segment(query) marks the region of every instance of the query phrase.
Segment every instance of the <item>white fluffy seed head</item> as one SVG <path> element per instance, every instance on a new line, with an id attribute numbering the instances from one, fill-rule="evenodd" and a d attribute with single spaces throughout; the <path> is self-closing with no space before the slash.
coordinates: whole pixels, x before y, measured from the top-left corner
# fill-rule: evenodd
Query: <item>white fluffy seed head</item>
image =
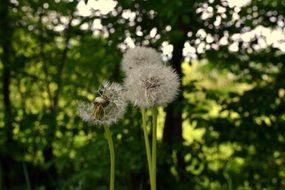
<path id="1" fill-rule="evenodd" d="M 122 67 L 123 69 L 127 74 L 134 69 L 139 66 L 143 66 L 156 64 L 161 65 L 162 63 L 162 61 L 160 53 L 156 51 L 156 50 L 152 48 L 140 47 L 136 47 L 128 50 L 124 55 L 122 61 Z"/>
<path id="2" fill-rule="evenodd" d="M 138 67 L 128 74 L 125 80 L 125 87 L 127 90 L 126 95 L 127 99 L 135 105 L 139 107 L 148 108 L 167 104 L 173 101 L 177 95 L 180 84 L 178 75 L 170 66 L 156 65 L 148 65 L 146 66 L 142 66 Z"/>
<path id="3" fill-rule="evenodd" d="M 98 91 L 98 95 L 94 100 L 93 102 L 87 102 L 79 101 L 78 104 L 78 112 L 80 117 L 85 121 L 91 123 L 95 125 L 110 125 L 117 122 L 124 114 L 126 109 L 127 104 L 126 102 L 123 94 L 125 93 L 123 88 L 120 84 L 114 83 L 105 82 L 99 89 Z"/>

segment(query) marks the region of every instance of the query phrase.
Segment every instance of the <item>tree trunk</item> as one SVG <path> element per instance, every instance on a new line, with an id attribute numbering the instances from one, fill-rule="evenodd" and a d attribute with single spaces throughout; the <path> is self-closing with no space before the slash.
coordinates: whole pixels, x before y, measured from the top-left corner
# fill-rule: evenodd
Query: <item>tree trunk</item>
<path id="1" fill-rule="evenodd" d="M 1 4 L 0 9 L 0 21 L 1 31 L 0 35 L 2 51 L 2 55 L 1 58 L 3 66 L 2 81 L 3 106 L 4 108 L 4 128 L 5 138 L 4 145 L 5 149 L 1 156 L 1 164 L 3 167 L 3 179 L 4 177 L 3 184 L 8 190 L 11 184 L 10 176 L 11 158 L 8 152 L 13 140 L 12 127 L 12 112 L 10 96 L 11 71 L 11 46 L 12 28 L 10 25 L 11 22 L 9 18 L 9 1 L 5 0 L 1 0 L 0 3 Z"/>
<path id="2" fill-rule="evenodd" d="M 174 163 L 172 159 L 167 162 L 163 167 L 164 172 L 163 176 L 167 175 L 166 179 L 171 178 L 170 170 L 173 165 L 178 173 L 179 177 L 181 183 L 186 179 L 184 175 L 185 167 L 185 163 L 182 151 L 183 142 L 182 131 L 182 122 L 183 100 L 183 96 L 181 88 L 180 92 L 176 100 L 165 108 L 166 114 L 163 135 L 163 146 L 168 158 L 172 158 L 175 149 L 177 163 Z M 180 39 L 182 40 L 177 41 L 173 44 L 174 46 L 172 62 L 172 66 L 176 70 L 181 80 L 182 76 L 182 72 L 181 65 L 183 58 L 182 52 L 184 45 L 184 39 Z"/>
<path id="3" fill-rule="evenodd" d="M 43 151 L 44 159 L 45 157 L 45 162 L 51 162 L 50 166 L 46 171 L 48 179 L 47 181 L 49 182 L 46 186 L 47 190 L 51 190 L 55 189 L 55 184 L 52 182 L 56 181 L 56 180 L 58 176 L 57 169 L 53 161 L 54 157 L 52 143 L 55 137 L 55 133 L 57 128 L 57 121 L 56 119 L 58 111 L 58 105 L 60 96 L 60 92 L 62 89 L 63 78 L 64 70 L 66 66 L 66 62 L 68 57 L 69 44 L 71 37 L 71 33 L 73 16 L 71 16 L 69 23 L 65 31 L 65 38 L 64 47 L 58 67 L 56 78 L 57 89 L 56 90 L 52 98 L 52 104 L 50 108 L 50 111 L 52 115 L 51 118 L 50 124 L 50 128 L 47 135 L 48 140 L 48 144 Z M 48 72 L 44 66 L 44 71 L 47 76 Z M 44 59 L 44 52 L 42 52 L 42 59 Z M 48 87 L 47 90 L 49 91 Z"/>

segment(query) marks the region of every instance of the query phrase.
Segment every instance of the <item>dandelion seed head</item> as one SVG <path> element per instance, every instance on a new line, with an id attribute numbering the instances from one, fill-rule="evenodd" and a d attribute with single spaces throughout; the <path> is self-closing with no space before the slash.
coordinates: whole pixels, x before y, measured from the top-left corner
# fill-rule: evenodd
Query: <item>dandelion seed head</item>
<path id="1" fill-rule="evenodd" d="M 135 106 L 141 107 L 148 108 L 161 105 L 165 105 L 173 101 L 176 96 L 177 96 L 179 87 L 180 85 L 178 76 L 174 70 L 170 66 L 156 65 L 149 65 L 145 66 L 141 66 L 134 70 L 128 74 L 125 80 L 125 86 L 127 90 L 126 95 L 127 99 L 131 101 Z"/>
<path id="2" fill-rule="evenodd" d="M 156 64 L 162 65 L 162 61 L 160 53 L 156 51 L 156 50 L 152 48 L 140 47 L 136 47 L 128 50 L 124 55 L 122 60 L 122 64 L 123 70 L 127 73 L 139 66 Z"/>
<path id="3" fill-rule="evenodd" d="M 127 104 L 124 97 L 124 88 L 120 84 L 114 83 L 106 82 L 99 88 L 98 92 L 98 96 L 92 101 L 94 102 L 89 102 L 79 101 L 78 104 L 78 112 L 83 121 L 91 123 L 97 125 L 110 125 L 117 122 L 124 114 L 126 109 Z"/>

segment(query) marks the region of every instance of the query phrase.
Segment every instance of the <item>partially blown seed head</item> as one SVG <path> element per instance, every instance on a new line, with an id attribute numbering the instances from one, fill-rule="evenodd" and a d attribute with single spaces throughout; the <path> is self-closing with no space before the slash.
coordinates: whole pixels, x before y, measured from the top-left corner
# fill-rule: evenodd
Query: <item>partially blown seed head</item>
<path id="1" fill-rule="evenodd" d="M 123 57 L 122 64 L 123 69 L 127 74 L 132 70 L 139 66 L 144 66 L 148 65 L 157 64 L 161 65 L 162 64 L 161 55 L 156 50 L 152 48 L 140 47 L 136 47 L 130 49 L 125 53 Z"/>
<path id="2" fill-rule="evenodd" d="M 106 82 L 99 88 L 98 92 L 98 96 L 92 101 L 94 102 L 87 102 L 79 101 L 78 104 L 78 109 L 79 115 L 84 121 L 97 125 L 109 125 L 115 123 L 124 115 L 127 104 L 125 100 L 123 95 L 124 91 L 123 87 L 119 84 Z"/>
<path id="3" fill-rule="evenodd" d="M 174 70 L 170 66 L 156 65 L 148 65 L 146 66 L 141 66 L 135 69 L 126 76 L 125 82 L 125 86 L 127 90 L 126 96 L 128 100 L 129 100 L 138 107 L 142 107 L 147 108 L 161 105 L 165 105 L 173 101 L 178 93 L 179 85 L 180 85 L 178 76 Z"/>

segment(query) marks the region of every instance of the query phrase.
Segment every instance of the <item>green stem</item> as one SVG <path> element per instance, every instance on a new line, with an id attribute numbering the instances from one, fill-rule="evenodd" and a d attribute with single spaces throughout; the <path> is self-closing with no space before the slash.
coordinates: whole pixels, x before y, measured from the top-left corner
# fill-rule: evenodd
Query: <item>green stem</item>
<path id="1" fill-rule="evenodd" d="M 150 181 L 151 189 L 153 189 L 152 184 L 153 184 L 152 181 L 152 172 L 151 157 L 151 153 L 149 140 L 147 131 L 146 118 L 146 111 L 145 109 L 141 109 L 142 117 L 142 126 L 144 134 L 145 145 L 146 151 L 147 156 L 148 166 Z"/>
<path id="2" fill-rule="evenodd" d="M 23 168 L 24 174 L 27 187 L 28 190 L 31 190 L 32 189 L 31 186 L 29 177 L 27 168 L 25 163 L 22 164 Z"/>
<path id="3" fill-rule="evenodd" d="M 114 146 L 111 133 L 109 127 L 105 126 L 104 127 L 105 131 L 105 135 L 108 142 L 110 154 L 111 167 L 110 168 L 110 190 L 114 190 L 115 180 L 115 157 Z"/>
<path id="4" fill-rule="evenodd" d="M 156 190 L 156 160 L 157 144 L 157 108 L 153 108 L 152 111 L 152 181 L 153 189 L 151 190 Z"/>

